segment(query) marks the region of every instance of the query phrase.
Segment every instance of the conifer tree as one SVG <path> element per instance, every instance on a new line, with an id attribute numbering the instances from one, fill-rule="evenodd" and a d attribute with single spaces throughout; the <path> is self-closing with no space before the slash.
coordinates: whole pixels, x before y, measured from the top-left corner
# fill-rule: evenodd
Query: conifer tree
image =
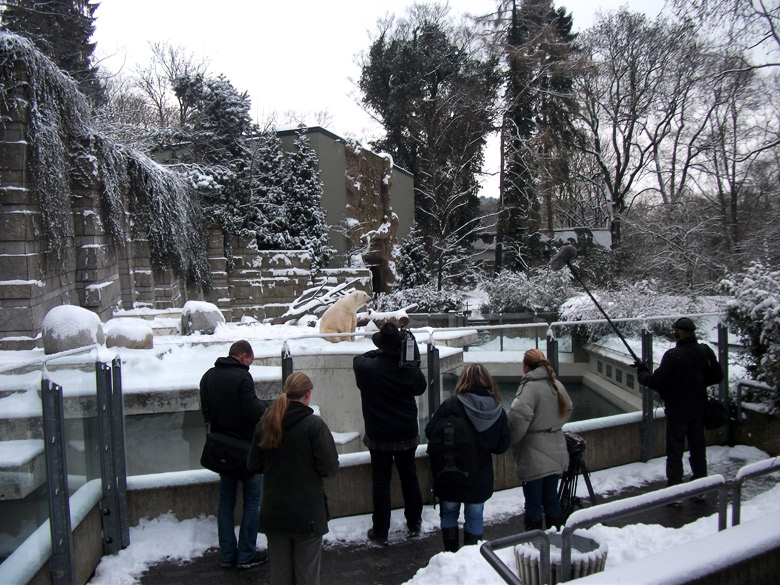
<path id="1" fill-rule="evenodd" d="M 438 289 L 455 276 L 451 270 L 454 258 L 460 258 L 476 236 L 479 183 L 476 176 L 482 169 L 486 136 L 493 127 L 497 93 L 500 79 L 497 60 L 483 54 L 479 49 L 472 31 L 453 24 L 446 7 L 435 5 L 416 5 L 409 9 L 408 17 L 387 23 L 371 47 L 359 81 L 363 104 L 383 125 L 386 136 L 372 144 L 375 149 L 390 153 L 397 164 L 411 171 L 415 176 L 415 218 L 432 259 L 431 268 Z"/>
<path id="2" fill-rule="evenodd" d="M 566 144 L 571 142 L 574 132 L 571 121 L 576 108 L 571 61 L 575 36 L 572 32 L 572 18 L 564 8 L 554 9 L 551 0 L 513 0 L 507 3 L 510 16 L 505 49 L 507 64 L 505 99 L 506 109 L 502 126 L 503 174 L 498 235 L 505 251 L 503 266 L 512 269 L 521 269 L 543 257 L 542 232 L 553 228 L 552 192 L 568 181 L 568 158 Z"/>
<path id="3" fill-rule="evenodd" d="M 61 69 L 70 74 L 76 81 L 81 91 L 97 106 L 105 100 L 104 90 L 97 76 L 97 68 L 93 61 L 93 53 L 96 45 L 90 41 L 95 29 L 94 22 L 94 13 L 99 3 L 89 0 L 6 0 L 2 4 L 6 7 L 0 14 L 2 18 L 2 29 L 28 38 Z"/>
<path id="4" fill-rule="evenodd" d="M 425 285 L 429 283 L 429 276 L 430 272 L 429 261 L 429 256 L 425 247 L 424 240 L 420 237 L 415 223 L 407 236 L 403 240 L 400 247 L 400 257 L 397 262 L 399 277 L 398 284 L 400 289 L 404 290 Z"/>

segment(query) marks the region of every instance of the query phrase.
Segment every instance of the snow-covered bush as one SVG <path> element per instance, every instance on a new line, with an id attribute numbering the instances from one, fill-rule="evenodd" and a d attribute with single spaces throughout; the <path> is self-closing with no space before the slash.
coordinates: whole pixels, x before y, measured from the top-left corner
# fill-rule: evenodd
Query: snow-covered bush
<path id="1" fill-rule="evenodd" d="M 749 374 L 757 380 L 770 386 L 771 391 L 753 391 L 751 399 L 770 405 L 776 414 L 780 411 L 780 271 L 773 270 L 759 262 L 754 262 L 744 273 L 732 276 L 722 281 L 722 285 L 734 298 L 728 303 L 728 321 L 730 326 L 739 332 L 740 338 L 745 348 L 742 358 Z"/>
<path id="2" fill-rule="evenodd" d="M 397 290 L 389 294 L 382 294 L 376 295 L 373 302 L 374 310 L 391 312 L 414 304 L 418 306 L 415 312 L 446 312 L 457 311 L 462 308 L 462 294 L 457 291 L 444 290 L 438 291 L 434 285 L 425 285 L 407 289 Z"/>
<path id="3" fill-rule="evenodd" d="M 726 301 L 725 297 L 707 296 L 677 296 L 658 292 L 655 283 L 648 281 L 634 283 L 626 283 L 613 290 L 590 290 L 602 308 L 612 320 L 628 318 L 633 319 L 669 315 L 669 320 L 633 321 L 625 323 L 615 323 L 624 335 L 638 336 L 642 330 L 646 329 L 657 335 L 671 335 L 673 323 L 677 316 L 700 313 L 716 313 L 725 311 Z M 603 316 L 587 293 L 583 292 L 566 301 L 560 308 L 559 317 L 562 321 L 604 320 Z M 612 329 L 607 323 L 601 324 L 577 326 L 576 334 L 584 339 L 596 339 L 612 333 Z"/>
<path id="4" fill-rule="evenodd" d="M 483 314 L 490 313 L 557 312 L 559 307 L 571 296 L 577 292 L 571 281 L 571 275 L 566 271 L 555 272 L 545 268 L 522 272 L 515 272 L 507 271 L 501 272 L 494 280 L 483 283 L 483 289 L 488 297 L 487 302 L 483 304 L 480 310 Z"/>

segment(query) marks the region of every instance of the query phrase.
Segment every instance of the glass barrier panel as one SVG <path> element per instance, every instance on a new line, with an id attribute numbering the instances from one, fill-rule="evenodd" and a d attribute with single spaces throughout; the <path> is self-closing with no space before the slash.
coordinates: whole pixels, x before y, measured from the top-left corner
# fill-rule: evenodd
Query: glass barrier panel
<path id="1" fill-rule="evenodd" d="M 26 364 L 23 359 L 13 363 L 0 365 L 0 563 L 6 560 L 49 516 L 46 482 L 47 481 L 42 422 L 41 383 L 41 364 L 39 359 L 30 359 Z"/>

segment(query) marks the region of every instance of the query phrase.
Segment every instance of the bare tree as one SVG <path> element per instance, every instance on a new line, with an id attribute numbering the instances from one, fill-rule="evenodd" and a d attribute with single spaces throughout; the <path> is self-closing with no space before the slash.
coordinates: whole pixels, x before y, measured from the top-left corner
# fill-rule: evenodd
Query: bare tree
<path id="1" fill-rule="evenodd" d="M 720 54 L 748 53 L 752 59 L 733 63 L 738 71 L 754 70 L 780 67 L 780 4 L 775 0 L 673 0 L 673 8 L 679 17 L 696 23 L 709 38 L 718 45 Z"/>
<path id="2" fill-rule="evenodd" d="M 680 115 L 690 79 L 690 73 L 681 65 L 691 51 L 691 29 L 687 24 L 674 23 L 661 18 L 651 22 L 645 16 L 622 9 L 617 12 L 605 15 L 583 37 L 583 48 L 591 63 L 590 71 L 576 79 L 576 86 L 582 102 L 578 120 L 583 133 L 577 147 L 594 159 L 599 174 L 591 179 L 603 189 L 614 247 L 620 246 L 622 216 L 631 205 L 633 198 L 653 187 L 652 174 L 659 171 L 651 165 L 659 155 L 660 149 L 672 126 L 672 121 Z"/>
<path id="3" fill-rule="evenodd" d="M 191 101 L 185 99 L 174 92 L 172 82 L 178 78 L 198 76 L 204 77 L 208 68 L 208 60 L 198 58 L 190 51 L 180 46 L 173 46 L 166 42 L 149 43 L 152 54 L 151 62 L 145 66 L 137 66 L 135 73 L 135 83 L 137 88 L 146 98 L 156 113 L 158 127 L 182 126 L 186 120 L 192 105 Z"/>

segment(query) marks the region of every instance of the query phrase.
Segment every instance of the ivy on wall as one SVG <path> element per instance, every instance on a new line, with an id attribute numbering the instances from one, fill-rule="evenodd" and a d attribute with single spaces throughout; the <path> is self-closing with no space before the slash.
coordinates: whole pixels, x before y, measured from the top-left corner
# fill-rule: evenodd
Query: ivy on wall
<path id="1" fill-rule="evenodd" d="M 206 253 L 203 220 L 200 205 L 187 177 L 163 167 L 144 155 L 115 142 L 97 123 L 88 102 L 71 77 L 61 71 L 26 39 L 17 35 L 0 32 L 0 127 L 14 120 L 27 121 L 27 139 L 30 155 L 29 166 L 32 192 L 41 213 L 42 237 L 51 263 L 61 263 L 73 246 L 72 200 L 74 187 L 95 188 L 100 197 L 99 214 L 108 234 L 116 244 L 123 245 L 128 236 L 127 211 L 136 230 L 144 230 L 149 243 L 152 265 L 161 269 L 174 269 L 192 284 L 209 290 L 210 274 Z"/>

